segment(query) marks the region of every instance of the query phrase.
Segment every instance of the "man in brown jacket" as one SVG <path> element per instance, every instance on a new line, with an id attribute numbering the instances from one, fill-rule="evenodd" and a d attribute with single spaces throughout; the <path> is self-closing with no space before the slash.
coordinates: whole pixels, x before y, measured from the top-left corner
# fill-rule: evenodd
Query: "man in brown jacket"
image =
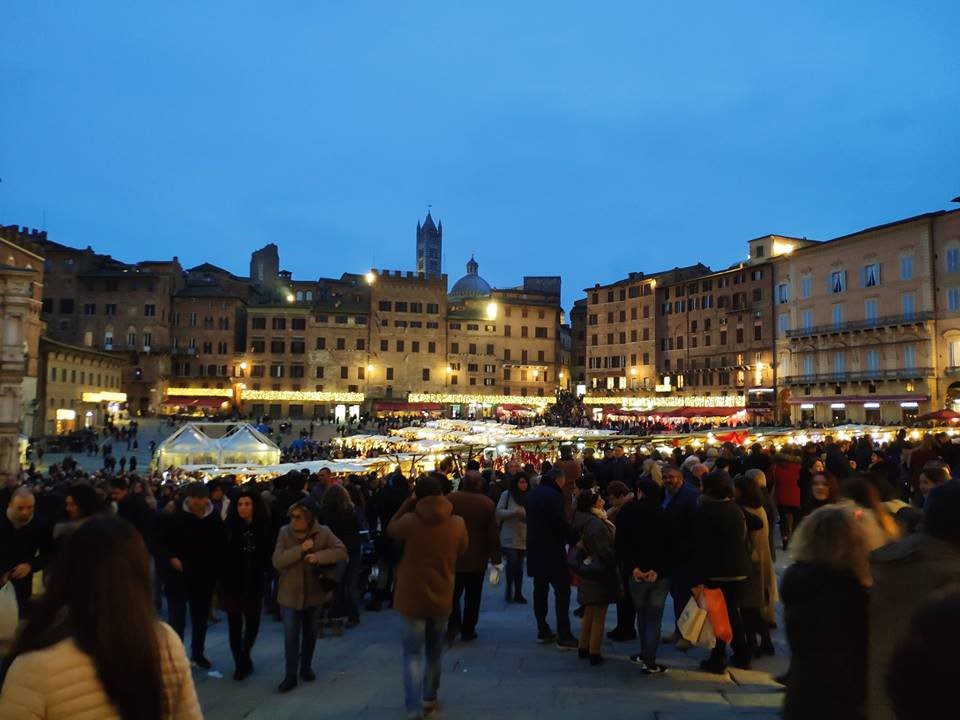
<path id="1" fill-rule="evenodd" d="M 451 612 L 447 633 L 448 640 L 452 640 L 458 631 L 464 643 L 477 639 L 476 626 L 478 620 L 485 572 L 488 560 L 495 564 L 501 563 L 501 556 L 495 503 L 483 494 L 481 477 L 478 471 L 471 469 L 461 481 L 459 491 L 449 494 L 448 499 L 453 507 L 453 515 L 463 517 L 469 537 L 469 544 L 466 551 L 459 559 L 456 566 L 456 578 Z M 465 595 L 462 615 L 460 600 Z"/>
<path id="2" fill-rule="evenodd" d="M 404 617 L 403 643 L 405 702 L 408 716 L 415 717 L 435 710 L 440 679 L 442 654 L 446 623 L 451 610 L 457 558 L 468 549 L 468 536 L 463 518 L 454 516 L 452 504 L 442 495 L 440 482 L 436 478 L 425 476 L 417 480 L 414 494 L 404 502 L 387 526 L 387 535 L 404 544 L 404 553 L 397 570 L 393 607 Z"/>

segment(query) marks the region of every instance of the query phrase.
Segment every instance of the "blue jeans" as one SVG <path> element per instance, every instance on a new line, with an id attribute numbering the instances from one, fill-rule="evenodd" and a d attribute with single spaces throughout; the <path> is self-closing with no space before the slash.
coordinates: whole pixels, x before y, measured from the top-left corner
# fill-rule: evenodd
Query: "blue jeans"
<path id="1" fill-rule="evenodd" d="M 301 672 L 310 669 L 317 636 L 317 607 L 307 607 L 301 610 L 281 606 L 284 634 L 285 664 L 285 679 L 296 679 L 298 672 L 298 665 Z"/>
<path id="2" fill-rule="evenodd" d="M 436 700 L 440 682 L 443 645 L 446 628 L 447 617 L 435 618 L 404 619 L 402 642 L 403 646 L 405 703 L 407 713 L 411 715 L 420 713 L 422 709 L 422 702 Z M 424 653 L 427 658 L 424 666 Z"/>
<path id="3" fill-rule="evenodd" d="M 637 582 L 631 578 L 629 585 L 631 597 L 637 614 L 637 626 L 638 634 L 641 644 L 641 656 L 644 663 L 648 665 L 656 664 L 656 657 L 661 635 L 661 624 L 667 595 L 670 589 L 670 579 L 661 578 L 653 582 Z"/>

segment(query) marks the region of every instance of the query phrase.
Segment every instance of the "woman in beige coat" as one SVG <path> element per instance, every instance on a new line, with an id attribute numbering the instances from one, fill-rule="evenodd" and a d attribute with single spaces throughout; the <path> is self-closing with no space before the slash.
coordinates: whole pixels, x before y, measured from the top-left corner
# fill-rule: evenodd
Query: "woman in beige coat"
<path id="1" fill-rule="evenodd" d="M 67 539 L 51 572 L 48 588 L 13 650 L 10 664 L 0 695 L 0 717 L 4 720 L 203 720 L 183 645 L 173 629 L 156 619 L 151 595 L 150 560 L 140 534 L 124 520 L 111 517 L 96 517 L 85 522 Z"/>
<path id="2" fill-rule="evenodd" d="M 314 681 L 316 676 L 311 668 L 312 657 L 316 641 L 318 610 L 331 600 L 333 592 L 324 589 L 317 573 L 317 567 L 348 561 L 348 554 L 345 546 L 330 530 L 315 520 L 315 509 L 310 501 L 296 503 L 289 510 L 290 523 L 282 527 L 279 533 L 272 560 L 278 572 L 278 598 L 284 626 L 285 677 L 278 689 L 282 694 L 296 687 L 298 675 L 304 681 Z"/>
<path id="3" fill-rule="evenodd" d="M 773 606 L 777 599 L 776 575 L 769 544 L 770 525 L 763 503 L 763 493 L 755 475 L 746 475 L 735 478 L 735 493 L 737 501 L 745 514 L 753 515 L 763 523 L 761 529 L 748 531 L 748 546 L 751 562 L 751 571 L 742 588 L 742 614 L 747 636 L 747 646 L 753 656 L 771 655 L 775 652 L 769 629 L 770 621 L 773 617 Z"/>

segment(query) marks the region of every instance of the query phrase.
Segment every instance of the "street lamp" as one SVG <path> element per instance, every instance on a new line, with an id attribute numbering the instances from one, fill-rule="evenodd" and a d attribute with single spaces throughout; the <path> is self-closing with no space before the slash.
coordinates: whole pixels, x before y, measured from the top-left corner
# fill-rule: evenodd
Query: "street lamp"
<path id="1" fill-rule="evenodd" d="M 498 311 L 498 306 L 496 302 L 492 301 L 487 304 L 486 309 L 486 318 L 489 320 L 496 320 Z"/>
<path id="2" fill-rule="evenodd" d="M 295 297 L 293 293 L 288 293 L 286 297 L 286 300 L 291 303 L 295 301 Z"/>
<path id="3" fill-rule="evenodd" d="M 375 272 L 372 269 L 366 273 L 364 277 L 368 285 L 372 285 L 376 282 L 377 276 Z"/>

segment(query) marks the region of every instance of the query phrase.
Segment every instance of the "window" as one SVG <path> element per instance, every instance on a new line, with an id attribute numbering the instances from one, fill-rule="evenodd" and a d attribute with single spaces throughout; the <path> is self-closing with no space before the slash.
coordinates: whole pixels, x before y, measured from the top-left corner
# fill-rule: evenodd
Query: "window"
<path id="1" fill-rule="evenodd" d="M 779 331 L 781 335 L 786 335 L 789 329 L 789 314 L 784 313 L 778 316 L 778 325 Z"/>
<path id="2" fill-rule="evenodd" d="M 911 254 L 901 256 L 900 261 L 900 280 L 910 280 L 913 276 L 913 255 Z"/>
<path id="3" fill-rule="evenodd" d="M 357 338 L 356 341 L 356 350 L 361 351 L 365 350 L 365 339 L 361 338 Z"/>
<path id="4" fill-rule="evenodd" d="M 386 380 L 390 381 L 394 380 L 394 368 L 390 367 L 386 367 Z"/>
<path id="5" fill-rule="evenodd" d="M 879 352 L 875 349 L 867 349 L 865 356 L 865 369 L 871 372 L 879 370 Z"/>
<path id="6" fill-rule="evenodd" d="M 396 301 L 394 304 L 394 308 L 395 312 L 407 312 L 408 306 L 407 301 Z"/>
<path id="7" fill-rule="evenodd" d="M 906 369 L 912 369 L 916 367 L 916 348 L 912 345 L 906 345 L 903 349 L 903 367 Z"/>
<path id="8" fill-rule="evenodd" d="M 839 329 L 843 322 L 843 304 L 837 303 L 832 305 L 832 319 L 834 327 L 835 328 Z"/>
<path id="9" fill-rule="evenodd" d="M 345 366 L 341 366 L 340 369 L 340 378 L 343 379 L 348 379 L 348 368 Z"/>
<path id="10" fill-rule="evenodd" d="M 807 274 L 801 277 L 801 292 L 800 294 L 802 299 L 807 299 L 811 297 L 812 291 L 812 280 L 811 275 Z"/>
<path id="11" fill-rule="evenodd" d="M 265 353 L 265 340 L 261 339 L 252 339 L 250 345 L 252 353 Z M 193 342 L 192 338 L 190 342 Z"/>
<path id="12" fill-rule="evenodd" d="M 60 299 L 60 314 L 72 314 L 74 311 L 74 299 Z"/>
<path id="13" fill-rule="evenodd" d="M 317 366 L 315 369 L 315 378 L 319 379 L 323 379 L 324 377 L 324 367 L 322 366 Z"/>
<path id="14" fill-rule="evenodd" d="M 271 326 L 273 330 L 286 330 L 286 318 L 280 317 L 273 317 Z"/>
<path id="15" fill-rule="evenodd" d="M 833 365 L 834 373 L 839 375 L 845 373 L 845 356 L 842 351 L 838 351 L 833 353 Z"/>
<path id="16" fill-rule="evenodd" d="M 744 332 L 743 328 L 736 328 L 736 342 L 741 345 L 744 341 Z"/>
<path id="17" fill-rule="evenodd" d="M 270 369 L 270 376 L 276 378 L 282 378 L 284 375 L 284 366 L 281 364 L 271 364 Z"/>
<path id="18" fill-rule="evenodd" d="M 391 301 L 381 300 L 378 304 L 378 309 L 381 311 L 390 311 L 392 305 Z"/>
<path id="19" fill-rule="evenodd" d="M 812 376 L 814 373 L 814 357 L 812 353 L 808 353 L 803 356 L 803 374 L 807 376 Z"/>
<path id="20" fill-rule="evenodd" d="M 436 303 L 426 303 L 426 314 L 439 314 L 439 305 Z"/>
<path id="21" fill-rule="evenodd" d="M 128 332 L 127 339 L 127 345 L 131 347 L 136 345 L 136 332 Z"/>
<path id="22" fill-rule="evenodd" d="M 357 368 L 357 379 L 360 380 L 364 380 L 365 378 L 365 369 L 362 365 Z"/>
<path id="23" fill-rule="evenodd" d="M 396 343 L 396 351 L 399 352 L 404 352 L 405 350 L 405 342 L 402 340 L 397 340 Z"/>
<path id="24" fill-rule="evenodd" d="M 912 293 L 905 293 L 901 294 L 901 307 L 902 313 L 905 319 L 909 320 L 914 317 L 915 307 L 915 295 Z"/>
<path id="25" fill-rule="evenodd" d="M 156 317 L 156 304 L 144 304 L 144 316 L 151 317 Z"/>
<path id="26" fill-rule="evenodd" d="M 251 377 L 258 378 L 264 377 L 265 373 L 265 366 L 257 364 L 252 366 L 251 371 Z"/>
<path id="27" fill-rule="evenodd" d="M 783 304 L 789 302 L 789 284 L 785 282 L 777 284 L 777 304 Z"/>
<path id="28" fill-rule="evenodd" d="M 273 354 L 284 354 L 286 345 L 284 340 L 272 339 L 270 345 L 270 352 Z"/>
<path id="29" fill-rule="evenodd" d="M 952 311 L 960 310 L 960 288 L 951 288 L 947 290 L 948 305 L 948 309 Z"/>
<path id="30" fill-rule="evenodd" d="M 960 248 L 954 247 L 946 249 L 946 271 L 951 273 L 956 272 L 960 269 Z"/>
<path id="31" fill-rule="evenodd" d="M 430 372 L 429 368 L 426 368 L 422 369 L 422 380 L 425 381 L 429 381 L 430 379 Z"/>
<path id="32" fill-rule="evenodd" d="M 251 320 L 251 328 L 255 330 L 260 329 L 266 329 L 266 317 L 252 317 Z M 195 324 L 195 314 L 191 312 L 191 324 Z"/>
<path id="33" fill-rule="evenodd" d="M 304 354 L 306 344 L 304 339 L 300 338 L 296 338 L 291 341 L 290 346 L 290 350 L 291 354 Z"/>
<path id="34" fill-rule="evenodd" d="M 754 327 L 754 333 L 753 338 L 756 342 L 762 340 L 762 325 L 756 324 Z"/>
<path id="35" fill-rule="evenodd" d="M 523 325 L 525 326 L 521 326 L 521 337 L 524 338 L 528 337 L 528 326 Z"/>
<path id="36" fill-rule="evenodd" d="M 291 318 L 291 329 L 297 331 L 297 330 L 302 331 L 306 329 L 306 318 Z"/>
<path id="37" fill-rule="evenodd" d="M 873 263 L 864 266 L 861 271 L 861 287 L 877 287 L 880 283 L 880 267 L 879 263 Z"/>
<path id="38" fill-rule="evenodd" d="M 837 271 L 832 271 L 829 276 L 829 293 L 841 293 L 846 291 L 846 270 L 839 270 Z"/>
<path id="39" fill-rule="evenodd" d="M 813 315 L 812 310 L 807 309 L 802 311 L 802 328 L 806 331 L 812 330 L 813 324 Z"/>
<path id="40" fill-rule="evenodd" d="M 469 343 L 468 346 L 468 353 L 469 355 L 473 355 L 477 354 L 477 347 L 475 343 Z"/>
<path id="41" fill-rule="evenodd" d="M 877 318 L 877 300 L 874 298 L 865 299 L 864 308 L 865 319 L 869 322 L 875 322 Z"/>
<path id="42" fill-rule="evenodd" d="M 300 364 L 294 364 L 290 366 L 290 378 L 303 378 L 305 375 L 305 369 L 304 365 Z"/>
<path id="43" fill-rule="evenodd" d="M 411 352 L 415 353 L 419 353 L 420 351 L 420 342 L 418 341 L 412 341 L 411 344 Z"/>
<path id="44" fill-rule="evenodd" d="M 316 337 L 316 350 L 326 350 L 326 337 Z"/>
<path id="45" fill-rule="evenodd" d="M 758 302 L 762 300 L 762 291 L 759 287 L 752 290 L 752 302 Z"/>
<path id="46" fill-rule="evenodd" d="M 89 316 L 96 314 L 96 303 L 85 303 L 84 306 L 84 315 Z"/>

